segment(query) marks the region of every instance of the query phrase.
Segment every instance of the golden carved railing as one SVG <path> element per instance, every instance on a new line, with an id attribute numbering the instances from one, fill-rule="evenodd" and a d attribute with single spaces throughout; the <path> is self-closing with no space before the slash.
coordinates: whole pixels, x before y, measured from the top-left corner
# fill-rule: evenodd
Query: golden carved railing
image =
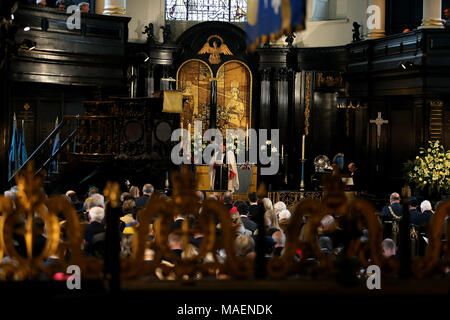
<path id="1" fill-rule="evenodd" d="M 145 208 L 138 213 L 138 224 L 134 228 L 134 235 L 131 258 L 120 257 L 120 279 L 185 279 L 216 278 L 221 275 L 236 279 L 249 279 L 254 278 L 257 258 L 237 257 L 234 243 L 235 229 L 229 214 L 219 202 L 211 200 L 204 201 L 201 209 L 193 187 L 195 183 L 191 175 L 184 172 L 172 174 L 174 192 L 170 200 L 159 198 L 151 199 Z M 42 191 L 43 176 L 34 176 L 34 169 L 30 166 L 15 177 L 18 187 L 17 201 L 0 196 L 0 262 L 6 255 L 17 263 L 1 262 L 0 267 L 0 280 L 20 280 L 37 278 L 44 273 L 50 278 L 57 270 L 65 270 L 70 265 L 79 265 L 83 279 L 105 279 L 105 267 L 103 259 L 84 256 L 82 250 L 82 229 L 76 213 L 66 198 L 59 196 L 46 197 Z M 320 250 L 317 239 L 320 222 L 325 215 L 332 215 L 346 222 L 345 233 L 348 237 L 348 243 L 342 257 L 349 260 L 356 259 L 359 267 L 365 268 L 370 265 L 378 265 L 384 272 L 396 275 L 400 266 L 397 259 L 383 257 L 381 248 L 382 236 L 382 227 L 371 204 L 362 200 L 347 201 L 340 180 L 332 180 L 327 186 L 322 200 L 308 199 L 301 201 L 295 209 L 285 230 L 287 238 L 282 257 L 272 257 L 264 266 L 268 279 L 283 279 L 308 272 L 329 277 L 340 276 L 345 270 L 340 260 L 325 254 Z M 446 217 L 450 212 L 450 201 L 445 201 L 437 210 L 428 231 L 429 241 L 425 256 L 415 259 L 411 266 L 415 277 L 426 277 L 450 267 L 450 250 L 442 247 L 441 236 Z M 194 227 L 185 219 L 178 233 L 182 240 L 183 250 L 187 249 L 189 236 L 200 232 L 204 237 L 197 254 L 186 258 L 177 258 L 168 245 L 171 224 L 178 214 L 191 215 L 198 222 Z M 44 220 L 47 239 L 43 251 L 37 256 L 33 256 L 33 215 L 38 215 Z M 23 231 L 26 247 L 25 256 L 18 253 L 14 246 L 15 225 L 20 218 L 26 223 Z M 104 193 L 108 202 L 106 216 L 109 211 L 111 220 L 113 209 L 117 208 L 120 190 L 117 184 L 109 184 Z M 68 250 L 71 257 L 49 266 L 44 265 L 44 260 L 51 256 L 64 257 Z M 148 261 L 143 257 L 147 248 L 154 251 L 153 259 Z M 360 236 L 362 229 L 368 229 L 368 241 L 363 243 Z M 294 259 L 299 249 L 302 253 L 302 260 Z M 154 241 L 147 241 L 152 226 Z M 317 263 L 309 265 L 308 258 L 314 258 Z M 220 222 L 220 234 L 216 230 L 216 221 Z M 66 221 L 63 226 L 58 220 L 58 215 Z M 216 253 L 220 250 L 225 251 L 225 257 Z M 303 225 L 303 219 L 308 216 L 307 224 Z M 447 240 L 450 232 L 447 226 Z"/>

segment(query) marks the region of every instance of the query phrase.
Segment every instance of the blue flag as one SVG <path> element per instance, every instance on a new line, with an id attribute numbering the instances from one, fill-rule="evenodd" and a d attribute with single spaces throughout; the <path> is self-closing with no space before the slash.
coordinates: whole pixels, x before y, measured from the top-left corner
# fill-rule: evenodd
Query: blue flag
<path id="1" fill-rule="evenodd" d="M 18 147 L 17 130 L 17 125 L 16 116 L 14 113 L 13 122 L 13 132 L 11 140 L 10 152 L 9 154 L 8 173 L 10 178 L 13 176 L 19 167 Z"/>
<path id="2" fill-rule="evenodd" d="M 21 167 L 26 162 L 28 157 L 27 154 L 26 147 L 25 143 L 24 120 L 22 120 L 22 129 L 20 134 L 18 152 L 19 163 L 19 167 Z"/>
<path id="3" fill-rule="evenodd" d="M 247 5 L 248 7 L 246 29 L 247 37 L 247 44 L 250 51 L 254 50 L 258 44 L 266 42 L 268 39 L 275 40 L 282 36 L 283 34 L 303 30 L 305 25 L 306 5 L 306 0 L 248 0 Z"/>
<path id="4" fill-rule="evenodd" d="M 59 132 L 58 132 L 55 137 L 52 150 L 52 156 L 57 152 L 60 146 L 60 136 Z M 58 162 L 56 159 L 51 162 L 50 171 L 51 172 L 58 172 Z M 58 126 L 58 116 L 56 119 L 55 126 L 55 130 Z"/>

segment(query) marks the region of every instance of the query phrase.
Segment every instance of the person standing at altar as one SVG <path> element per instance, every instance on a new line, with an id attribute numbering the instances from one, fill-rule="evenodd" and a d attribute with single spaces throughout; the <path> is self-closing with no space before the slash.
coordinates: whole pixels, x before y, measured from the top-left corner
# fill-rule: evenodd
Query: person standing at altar
<path id="1" fill-rule="evenodd" d="M 239 180 L 235 155 L 233 151 L 229 149 L 227 150 L 223 144 L 220 144 L 218 149 L 214 154 L 210 162 L 209 175 L 210 181 L 210 185 L 212 190 L 224 190 L 225 188 L 233 193 L 234 192 L 239 189 Z"/>
<path id="2" fill-rule="evenodd" d="M 348 168 L 351 174 L 350 176 L 352 177 L 353 181 L 353 191 L 361 191 L 361 179 L 360 172 L 355 163 L 354 164 L 353 162 L 348 165 Z"/>

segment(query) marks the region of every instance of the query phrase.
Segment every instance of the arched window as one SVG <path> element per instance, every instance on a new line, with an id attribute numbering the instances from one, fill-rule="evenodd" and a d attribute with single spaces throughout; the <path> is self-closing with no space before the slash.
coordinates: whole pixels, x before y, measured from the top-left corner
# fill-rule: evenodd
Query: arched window
<path id="1" fill-rule="evenodd" d="M 246 22 L 247 6 L 247 0 L 166 0 L 166 20 L 177 20 L 200 21 L 215 21 L 238 22 Z"/>

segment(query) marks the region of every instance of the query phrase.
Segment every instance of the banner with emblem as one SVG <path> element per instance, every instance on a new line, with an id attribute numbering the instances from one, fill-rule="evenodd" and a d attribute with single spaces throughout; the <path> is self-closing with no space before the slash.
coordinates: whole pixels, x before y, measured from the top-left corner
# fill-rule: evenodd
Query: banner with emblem
<path id="1" fill-rule="evenodd" d="M 248 0 L 247 5 L 248 7 L 246 28 L 248 49 L 252 51 L 257 47 L 259 43 L 264 43 L 269 39 L 273 41 L 281 37 L 284 33 L 288 34 L 292 32 L 303 30 L 305 25 L 306 5 L 306 0 Z"/>

